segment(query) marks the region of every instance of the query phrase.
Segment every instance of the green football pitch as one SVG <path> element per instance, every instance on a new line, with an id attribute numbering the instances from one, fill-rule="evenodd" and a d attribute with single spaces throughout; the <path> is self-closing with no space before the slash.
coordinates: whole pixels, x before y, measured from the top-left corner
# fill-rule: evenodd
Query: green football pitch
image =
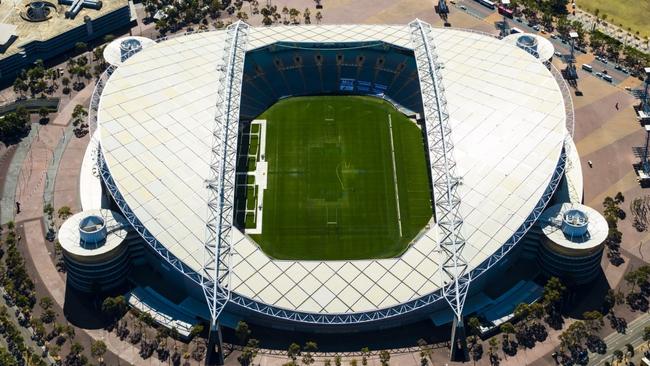
<path id="1" fill-rule="evenodd" d="M 296 97 L 279 101 L 258 118 L 267 122 L 265 158 L 268 162 L 268 182 L 263 198 L 262 234 L 251 235 L 269 256 L 277 259 L 328 260 L 387 258 L 397 256 L 405 250 L 409 243 L 429 221 L 432 215 L 431 198 L 422 132 L 418 126 L 388 103 L 378 98 L 353 96 L 320 96 L 316 97 Z"/>

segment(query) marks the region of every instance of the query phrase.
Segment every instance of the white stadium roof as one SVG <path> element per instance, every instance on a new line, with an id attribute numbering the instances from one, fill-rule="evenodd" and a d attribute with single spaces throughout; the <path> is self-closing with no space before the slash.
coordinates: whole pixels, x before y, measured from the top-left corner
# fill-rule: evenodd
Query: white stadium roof
<path id="1" fill-rule="evenodd" d="M 208 192 L 204 184 L 209 174 L 211 140 L 218 86 L 218 68 L 222 63 L 225 31 L 214 31 L 173 38 L 149 47 L 129 59 L 114 72 L 103 91 L 98 117 L 103 155 L 117 187 L 130 207 L 149 232 L 172 253 L 195 271 L 200 272 L 203 261 Z M 464 178 L 459 190 L 462 202 L 460 212 L 464 218 L 463 235 L 468 240 L 463 255 L 472 269 L 486 260 L 515 233 L 539 201 L 547 187 L 558 163 L 566 134 L 564 100 L 556 81 L 544 65 L 521 49 L 486 35 L 454 29 L 434 29 L 434 39 L 441 62 L 458 172 Z M 338 261 L 281 261 L 270 259 L 248 238 L 234 229 L 232 268 L 232 291 L 244 297 L 285 309 L 319 313 L 365 312 L 406 302 L 438 290 L 443 278 L 438 272 L 440 256 L 436 251 L 435 235 L 426 232 L 401 258 L 376 260 Z M 249 28 L 247 47 L 248 51 L 277 41 L 323 41 L 334 42 L 378 40 L 412 49 L 409 26 L 359 25 Z"/>

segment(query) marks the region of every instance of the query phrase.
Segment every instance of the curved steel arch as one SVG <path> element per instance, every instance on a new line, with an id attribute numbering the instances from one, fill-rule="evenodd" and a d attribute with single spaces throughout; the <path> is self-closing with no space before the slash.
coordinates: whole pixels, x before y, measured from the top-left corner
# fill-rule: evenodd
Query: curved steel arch
<path id="1" fill-rule="evenodd" d="M 227 27 L 227 38 L 224 46 L 223 63 L 218 71 L 220 75 L 217 96 L 215 122 L 211 150 L 210 175 L 206 183 L 208 192 L 207 207 L 206 238 L 204 244 L 204 253 L 201 283 L 206 301 L 210 311 L 212 323 L 215 324 L 230 298 L 230 265 L 232 253 L 232 232 L 234 216 L 235 186 L 239 117 L 242 81 L 249 25 L 241 20 Z"/>

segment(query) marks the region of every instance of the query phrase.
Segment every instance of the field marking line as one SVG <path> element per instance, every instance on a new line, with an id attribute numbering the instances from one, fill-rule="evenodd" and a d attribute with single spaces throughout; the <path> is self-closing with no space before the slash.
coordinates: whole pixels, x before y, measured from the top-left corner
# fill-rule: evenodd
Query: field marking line
<path id="1" fill-rule="evenodd" d="M 391 113 L 388 114 L 389 128 L 389 132 L 391 148 L 391 152 L 393 171 L 394 190 L 395 190 L 396 205 L 398 224 L 399 232 L 401 238 L 402 236 L 402 228 L 400 210 L 400 202 L 399 198 L 397 178 L 396 169 L 393 135 Z"/>
<path id="2" fill-rule="evenodd" d="M 342 171 L 341 163 L 339 163 L 335 169 L 335 172 L 338 179 L 340 183 L 342 190 L 345 191 L 345 187 L 341 177 L 339 174 L 338 169 L 339 171 L 339 167 L 341 167 L 341 176 L 343 172 Z"/>

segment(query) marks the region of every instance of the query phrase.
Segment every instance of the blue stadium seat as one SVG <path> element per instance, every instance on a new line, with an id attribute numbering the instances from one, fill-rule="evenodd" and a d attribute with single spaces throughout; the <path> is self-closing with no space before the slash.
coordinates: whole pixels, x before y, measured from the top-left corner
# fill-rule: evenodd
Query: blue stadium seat
<path id="1" fill-rule="evenodd" d="M 241 111 L 241 119 L 251 119 L 260 114 L 279 99 L 290 96 L 326 94 L 386 95 L 403 106 L 416 112 L 421 112 L 422 106 L 416 65 L 412 52 L 389 44 L 376 42 L 336 44 L 288 44 L 280 42 L 270 46 L 247 53 L 244 70 L 245 74 L 242 86 Z M 350 90 L 341 90 L 344 81 Z"/>

